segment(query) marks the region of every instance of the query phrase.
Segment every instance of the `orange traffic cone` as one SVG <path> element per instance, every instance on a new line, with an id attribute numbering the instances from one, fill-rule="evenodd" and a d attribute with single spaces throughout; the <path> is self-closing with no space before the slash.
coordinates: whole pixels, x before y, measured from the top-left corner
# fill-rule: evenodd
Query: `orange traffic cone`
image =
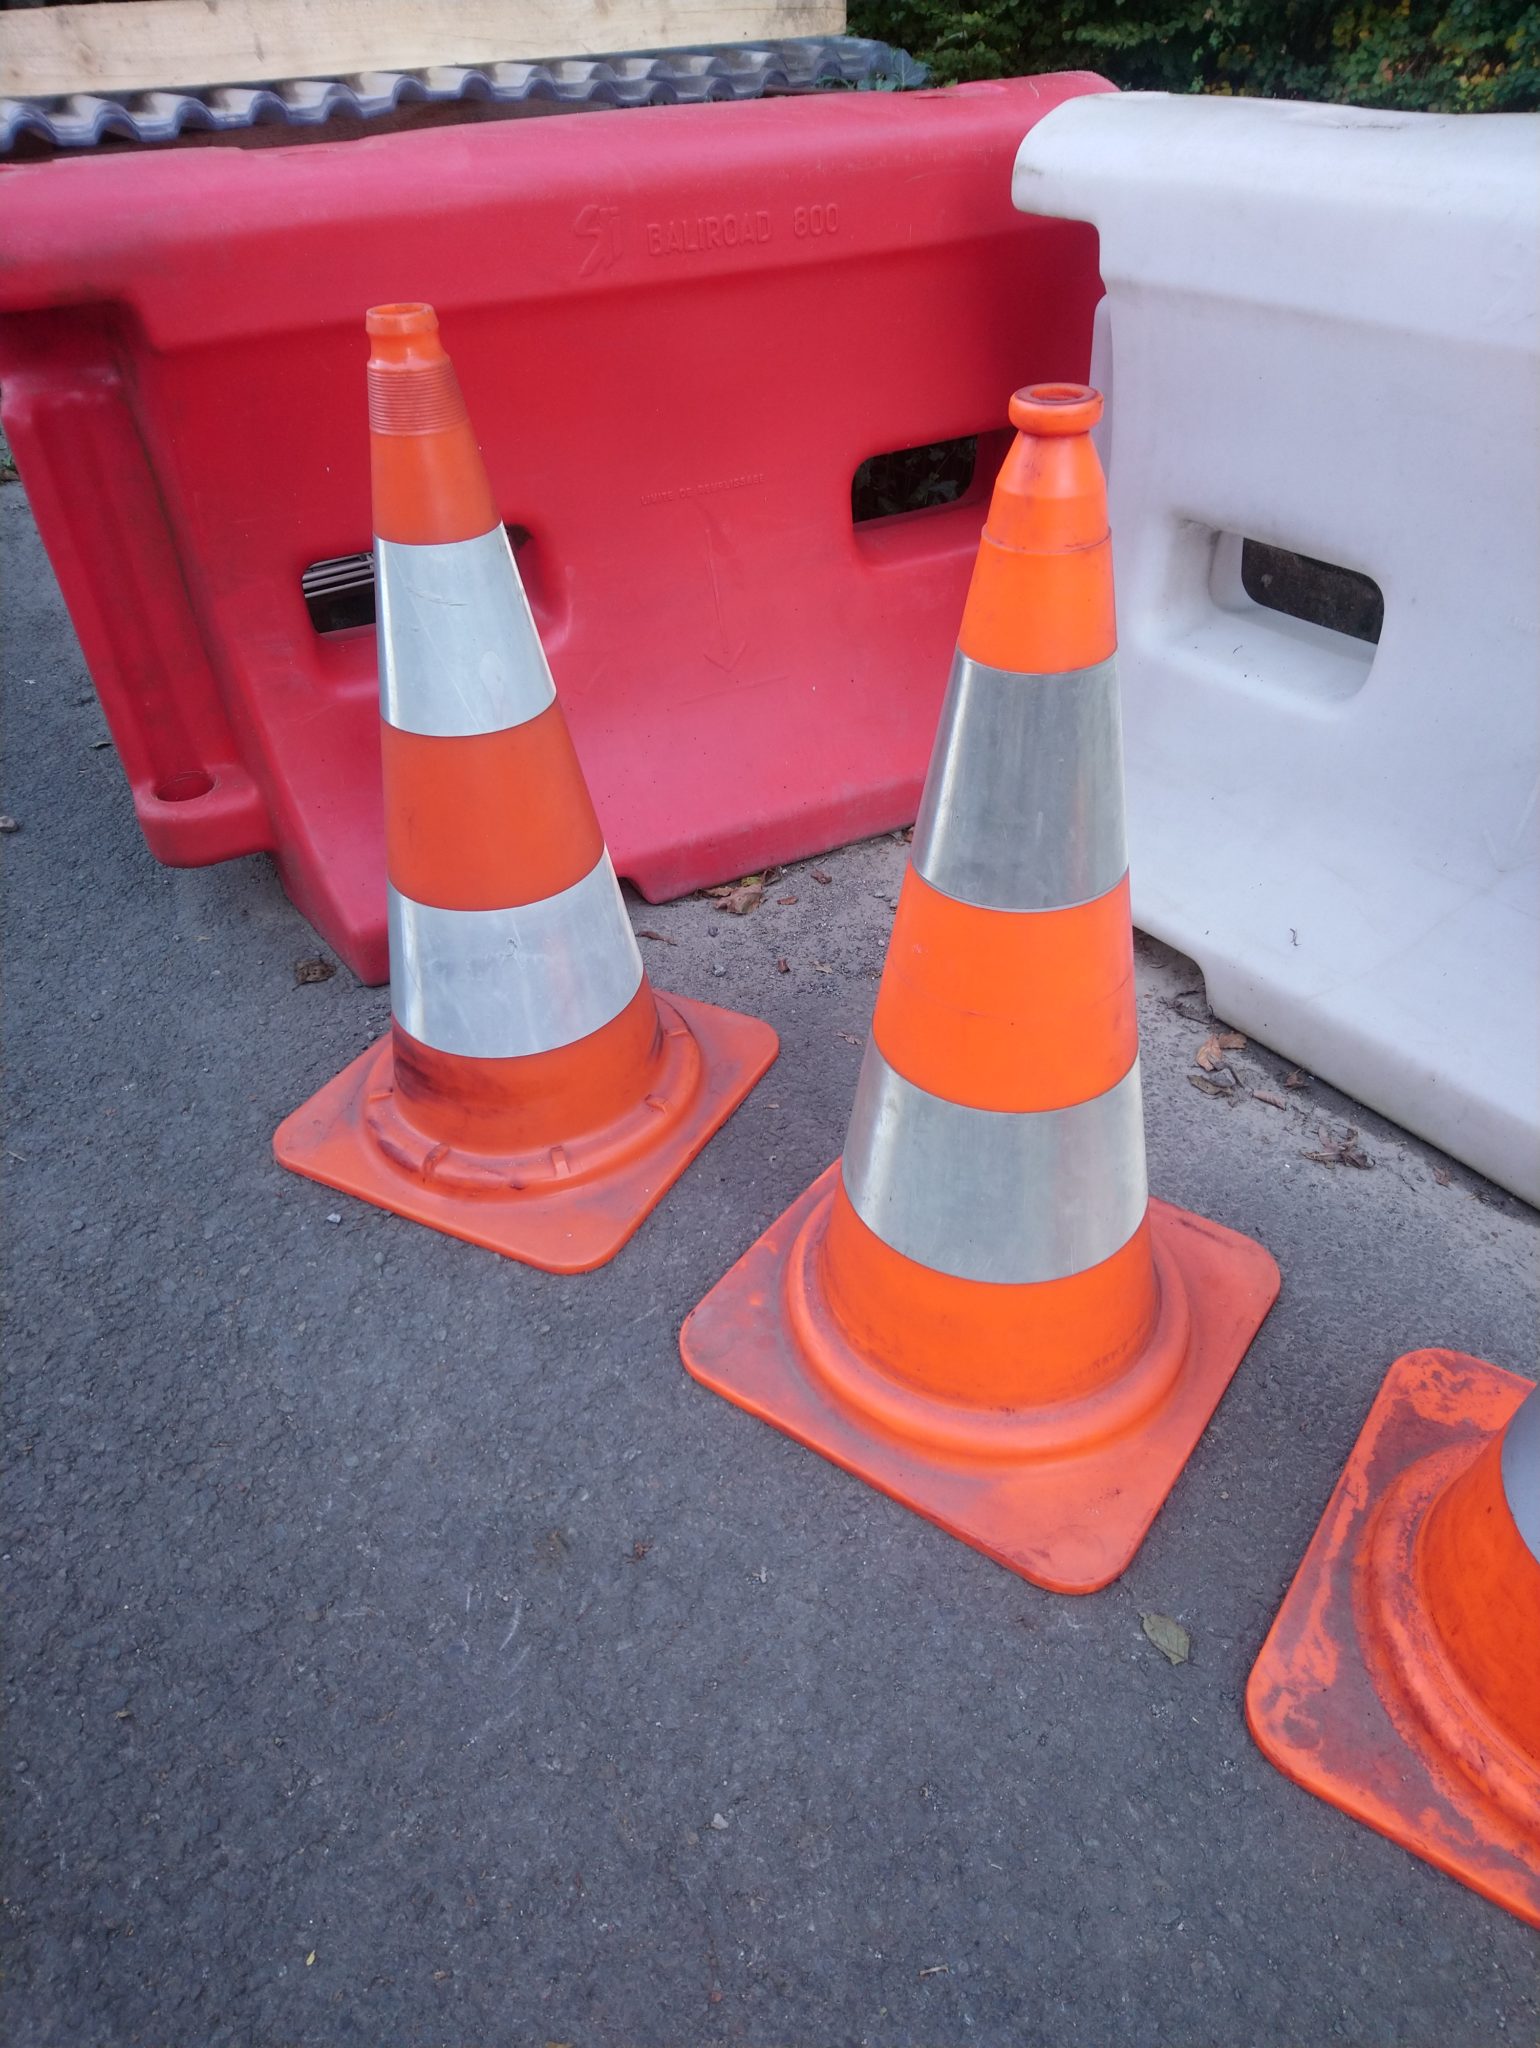
<path id="1" fill-rule="evenodd" d="M 1253 1671 L 1246 1698 L 1248 1726 L 1263 1753 L 1291 1779 L 1540 1928 L 1540 1390 L 1515 1375 L 1462 1353 L 1427 1349 L 1397 1359 L 1385 1380 Z"/>
<path id="2" fill-rule="evenodd" d="M 1102 403 L 1087 387 L 1044 385 L 1016 394 L 1009 413 L 1019 432 L 994 488 L 841 1162 L 819 1179 L 692 1313 L 681 1336 L 684 1363 L 698 1379 L 1029 1578 L 1063 1592 L 1092 1592 L 1126 1567 L 1278 1291 L 1274 1261 L 1248 1239 L 1147 1198 L 1126 863 L 1110 550 L 1102 473 L 1088 435 Z"/>
<path id="3" fill-rule="evenodd" d="M 550 1271 L 586 1271 L 611 1258 L 771 1064 L 778 1040 L 766 1023 L 651 990 L 433 310 L 423 304 L 371 310 L 369 384 L 389 895 L 392 1031 L 279 1127 L 274 1152 L 290 1169 L 465 1240 Z"/>

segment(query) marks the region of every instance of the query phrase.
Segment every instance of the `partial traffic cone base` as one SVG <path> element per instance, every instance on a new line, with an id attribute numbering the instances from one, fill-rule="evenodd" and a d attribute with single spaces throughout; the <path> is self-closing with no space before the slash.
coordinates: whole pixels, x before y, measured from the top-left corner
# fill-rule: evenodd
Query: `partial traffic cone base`
<path id="1" fill-rule="evenodd" d="M 426 1143 L 403 1114 L 393 1086 L 392 1038 L 387 1034 L 282 1124 L 274 1137 L 275 1157 L 290 1170 L 452 1236 L 546 1271 L 570 1274 L 592 1270 L 613 1257 L 772 1064 L 779 1047 L 774 1029 L 759 1020 L 687 998 L 657 995 L 663 1050 L 648 1093 L 618 1125 L 528 1157 L 506 1158 Z"/>
<path id="2" fill-rule="evenodd" d="M 1540 1761 L 1516 1751 L 1468 1693 L 1419 1609 L 1417 1579 L 1408 1565 L 1426 1509 L 1477 1459 L 1531 1390 L 1529 1382 L 1476 1358 L 1429 1349 L 1404 1356 L 1392 1366 L 1254 1668 L 1245 1695 L 1248 1726 L 1263 1753 L 1289 1778 L 1535 1926 L 1540 1926 Z"/>
<path id="3" fill-rule="evenodd" d="M 1146 1353 L 1106 1395 L 1006 1413 L 941 1402 L 903 1388 L 851 1348 L 822 1301 L 817 1259 L 839 1170 L 836 1163 L 784 1214 L 692 1313 L 680 1334 L 683 1362 L 697 1380 L 1028 1579 L 1065 1594 L 1096 1592 L 1124 1571 L 1174 1483 L 1279 1290 L 1279 1271 L 1266 1251 L 1242 1236 L 1159 1202 L 1150 1203 L 1151 1236 L 1163 1305 Z"/>

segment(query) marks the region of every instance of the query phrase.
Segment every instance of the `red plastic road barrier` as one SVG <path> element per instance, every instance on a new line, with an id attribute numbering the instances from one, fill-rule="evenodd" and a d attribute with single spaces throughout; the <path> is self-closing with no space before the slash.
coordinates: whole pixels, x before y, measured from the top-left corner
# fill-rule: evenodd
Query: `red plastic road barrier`
<path id="1" fill-rule="evenodd" d="M 1098 282 L 1093 230 L 1013 212 L 1009 173 L 1023 132 L 1068 96 L 1108 88 L 1086 73 L 905 95 L 859 94 L 455 128 L 319 147 L 84 158 L 0 170 L 0 409 L 156 857 L 189 866 L 270 849 L 294 902 L 365 980 L 387 975 L 374 632 L 317 633 L 301 592 L 307 566 L 369 547 L 368 439 L 358 420 L 361 310 L 384 299 L 431 299 L 449 325 L 502 518 L 527 534 L 518 561 L 617 869 L 655 899 L 912 819 L 1000 439 L 983 442 L 973 489 L 955 505 L 852 525 L 851 476 L 868 456 L 993 429 L 1011 390 L 1036 378 L 1084 376 Z"/>

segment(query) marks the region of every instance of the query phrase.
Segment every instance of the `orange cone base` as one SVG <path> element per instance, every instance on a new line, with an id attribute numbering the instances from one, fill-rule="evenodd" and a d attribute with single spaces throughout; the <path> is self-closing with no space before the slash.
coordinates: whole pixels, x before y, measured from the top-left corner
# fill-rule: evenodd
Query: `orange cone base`
<path id="1" fill-rule="evenodd" d="M 690 1315 L 680 1336 L 684 1363 L 697 1380 L 1028 1579 L 1064 1594 L 1096 1592 L 1123 1572 L 1175 1482 L 1279 1289 L 1278 1268 L 1262 1247 L 1228 1230 L 1153 1200 L 1149 1210 L 1162 1310 L 1148 1347 L 1115 1386 L 1084 1400 L 1004 1413 L 940 1401 L 902 1386 L 854 1351 L 822 1300 L 816 1262 L 839 1169 L 836 1163 L 783 1215 Z"/>
<path id="2" fill-rule="evenodd" d="M 279 1126 L 273 1142 L 278 1163 L 299 1174 L 475 1245 L 552 1273 L 579 1273 L 599 1267 L 615 1255 L 772 1064 L 779 1048 L 775 1031 L 762 1021 L 687 998 L 656 995 L 664 1037 L 663 1062 L 647 1098 L 614 1126 L 525 1158 L 501 1158 L 430 1144 L 402 1115 L 393 1085 L 391 1037 L 387 1034 Z"/>
<path id="3" fill-rule="evenodd" d="M 1524 1758 L 1491 1726 L 1449 1665 L 1417 1604 L 1408 1555 L 1424 1511 L 1502 1428 L 1530 1390 L 1529 1382 L 1483 1361 L 1453 1352 L 1421 1350 L 1398 1359 L 1388 1374 L 1250 1677 L 1246 1698 L 1247 1725 L 1264 1755 L 1293 1781 L 1536 1926 L 1540 1926 L 1540 1760 Z"/>

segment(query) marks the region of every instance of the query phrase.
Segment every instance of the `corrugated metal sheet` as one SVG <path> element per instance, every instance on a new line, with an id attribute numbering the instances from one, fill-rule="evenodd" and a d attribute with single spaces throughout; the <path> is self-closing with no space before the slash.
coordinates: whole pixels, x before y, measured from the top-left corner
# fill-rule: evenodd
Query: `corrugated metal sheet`
<path id="1" fill-rule="evenodd" d="M 196 92 L 166 90 L 34 100 L 0 99 L 0 153 L 11 151 L 24 136 L 62 148 L 89 148 L 110 137 L 137 143 L 167 142 L 191 131 L 228 131 L 270 125 L 311 128 L 338 117 L 377 121 L 416 104 L 475 102 L 567 108 L 618 107 L 756 98 L 768 93 L 887 80 L 905 88 L 924 82 L 924 66 L 879 40 L 839 37 L 630 55 L 360 74 L 246 87 L 224 86 Z"/>

